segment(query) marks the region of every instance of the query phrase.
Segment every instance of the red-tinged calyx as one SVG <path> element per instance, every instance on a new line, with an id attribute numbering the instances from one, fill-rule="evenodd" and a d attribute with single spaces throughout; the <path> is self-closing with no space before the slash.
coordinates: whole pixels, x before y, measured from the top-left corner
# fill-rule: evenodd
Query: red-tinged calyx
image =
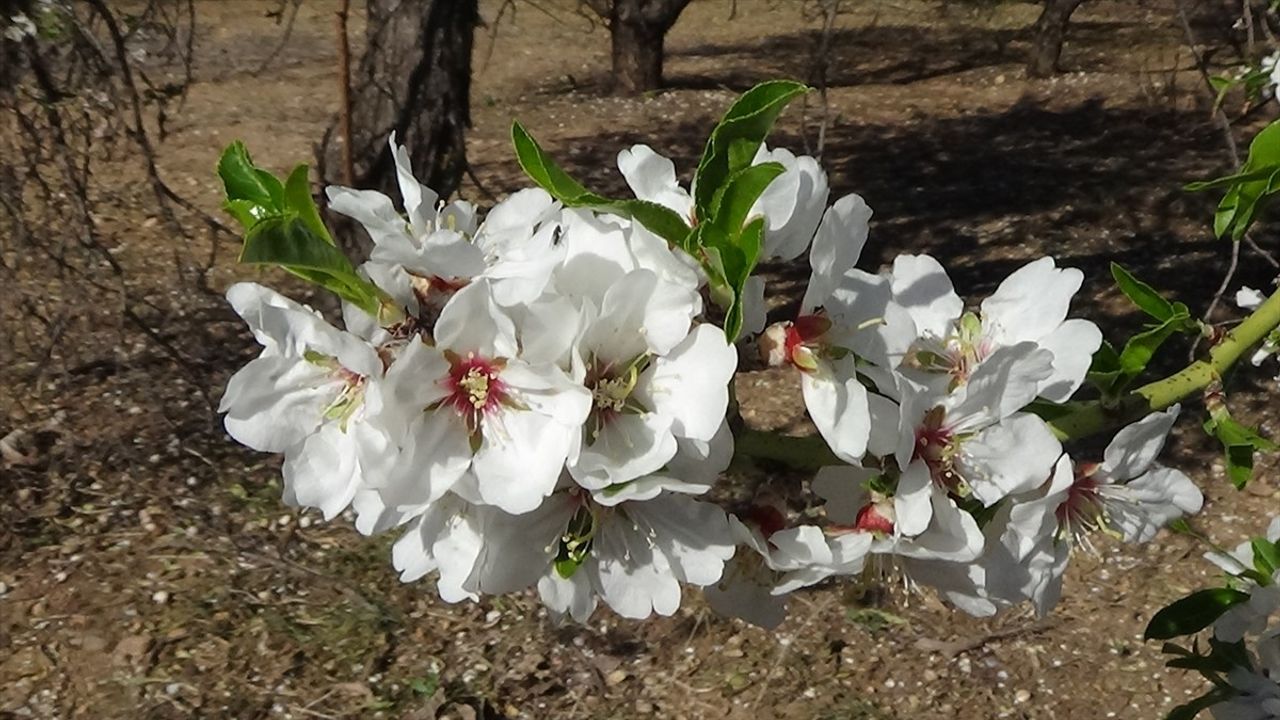
<path id="1" fill-rule="evenodd" d="M 820 314 L 800 315 L 795 321 L 777 323 L 769 327 L 761 337 L 759 344 L 763 359 L 771 366 L 776 367 L 789 364 L 804 372 L 814 372 L 817 368 L 817 356 L 824 348 L 824 339 L 832 324 L 828 318 Z"/>
<path id="2" fill-rule="evenodd" d="M 892 535 L 895 528 L 895 514 L 891 500 L 885 499 L 869 503 L 859 510 L 856 516 L 854 526 L 856 530 L 883 535 Z"/>

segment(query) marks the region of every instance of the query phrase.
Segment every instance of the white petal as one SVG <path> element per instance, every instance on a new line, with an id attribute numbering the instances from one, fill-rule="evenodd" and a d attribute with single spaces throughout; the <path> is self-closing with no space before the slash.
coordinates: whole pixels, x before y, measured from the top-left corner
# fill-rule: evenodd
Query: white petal
<path id="1" fill-rule="evenodd" d="M 1104 461 L 1101 468 L 1106 477 L 1116 480 L 1128 480 L 1145 472 L 1162 450 L 1168 435 L 1180 411 L 1180 405 L 1175 405 L 1163 411 L 1151 413 L 1141 420 L 1120 430 L 1109 444 L 1104 452 Z"/>
<path id="2" fill-rule="evenodd" d="M 1027 413 L 1018 413 L 964 441 L 960 457 L 960 471 L 971 487 L 975 498 L 988 507 L 1008 495 L 1029 491 L 1039 487 L 1050 480 L 1053 468 L 1062 452 L 1061 444 L 1041 418 Z"/>
<path id="3" fill-rule="evenodd" d="M 425 232 L 435 216 L 435 205 L 439 197 L 435 192 L 418 182 L 413 173 L 407 147 L 396 145 L 396 133 L 392 132 L 388 139 L 393 155 L 398 184 L 405 209 L 415 233 Z"/>
<path id="4" fill-rule="evenodd" d="M 1050 334 L 1039 340 L 1040 346 L 1052 352 L 1054 357 L 1052 374 L 1040 383 L 1040 396 L 1053 402 L 1066 402 L 1082 383 L 1091 364 L 1093 355 L 1101 345 L 1102 333 L 1094 323 L 1081 319 L 1072 319 L 1066 321 Z"/>
<path id="5" fill-rule="evenodd" d="M 1065 320 L 1071 300 L 1083 281 L 1083 273 L 1076 268 L 1056 268 L 1052 257 L 1043 257 L 1020 268 L 1005 279 L 994 294 L 982 302 L 981 313 L 984 327 L 1000 344 L 1013 344 L 1025 341 L 1037 341 L 1057 329 Z"/>
<path id="6" fill-rule="evenodd" d="M 949 398 L 952 409 L 947 412 L 947 423 L 959 432 L 975 430 L 1021 410 L 1037 396 L 1040 385 L 1052 372 L 1053 355 L 1030 341 L 1011 346 L 1002 347 L 981 363 L 963 388 Z"/>
<path id="7" fill-rule="evenodd" d="M 934 487 L 929 467 L 922 461 L 914 461 L 903 471 L 894 495 L 895 531 L 900 535 L 908 537 L 916 536 L 926 531 L 933 519 L 933 505 Z"/>
<path id="8" fill-rule="evenodd" d="M 538 580 L 537 586 L 540 598 L 554 616 L 561 617 L 568 615 L 576 622 L 585 623 L 597 607 L 597 598 L 586 571 L 580 570 L 567 579 L 559 576 L 553 569 Z"/>
<path id="9" fill-rule="evenodd" d="M 599 529 L 586 566 L 577 570 L 593 572 L 598 582 L 598 591 L 606 603 L 621 616 L 634 619 L 643 619 L 656 612 L 661 615 L 672 615 L 678 607 L 681 593 L 680 587 L 665 557 L 652 546 L 641 528 L 633 528 L 630 522 L 614 516 Z"/>
<path id="10" fill-rule="evenodd" d="M 953 501 L 943 493 L 933 493 L 931 497 L 934 521 L 926 532 L 911 539 L 897 542 L 893 548 L 892 553 L 909 558 L 946 560 L 956 562 L 968 562 L 978 557 L 983 550 L 984 538 L 972 516 L 958 508 Z"/>
<path id="11" fill-rule="evenodd" d="M 809 258 L 812 273 L 801 307 L 801 313 L 808 313 L 819 307 L 825 305 L 846 272 L 856 264 L 866 243 L 872 211 L 861 197 L 851 193 L 839 199 L 827 210 L 814 236 Z M 888 289 L 886 284 L 886 301 L 888 297 Z"/>
<path id="12" fill-rule="evenodd" d="M 485 426 L 482 443 L 473 460 L 473 471 L 477 479 L 480 494 L 486 504 L 496 505 L 508 513 L 519 514 L 533 510 L 553 491 L 569 451 L 572 434 L 581 431 L 549 421 L 544 414 L 526 411 L 513 411 L 502 414 L 501 428 Z"/>
<path id="13" fill-rule="evenodd" d="M 1112 485 L 1104 489 L 1105 505 L 1108 519 L 1128 542 L 1146 542 L 1152 539 L 1159 530 L 1173 520 L 1200 511 L 1204 498 L 1190 478 L 1178 470 L 1155 465 L 1145 473 L 1123 485 Z"/>
<path id="14" fill-rule="evenodd" d="M 677 438 L 677 453 L 668 461 L 666 470 L 661 474 L 696 485 L 708 487 L 716 482 L 720 474 L 728 468 L 734 455 L 734 441 L 732 432 L 725 420 L 710 441 L 695 440 L 683 437 Z"/>
<path id="15" fill-rule="evenodd" d="M 867 445 L 867 451 L 876 456 L 887 456 L 893 454 L 899 439 L 899 406 L 891 400 L 881 395 L 874 393 L 869 393 L 867 398 L 871 425 Z"/>
<path id="16" fill-rule="evenodd" d="M 263 452 L 282 452 L 311 435 L 322 422 L 324 410 L 337 396 L 341 389 L 341 383 L 333 380 L 327 370 L 305 361 L 279 356 L 264 356 L 251 361 L 230 378 L 218 410 L 226 413 L 224 423 L 228 434 L 244 445 Z"/>
<path id="17" fill-rule="evenodd" d="M 662 283 L 654 272 L 638 269 L 626 274 L 606 292 L 598 319 L 587 329 L 583 341 L 583 352 L 607 361 L 627 363 L 647 351 L 665 354 L 687 336 L 696 306 L 696 292 Z"/>
<path id="18" fill-rule="evenodd" d="M 403 216 L 397 211 L 391 198 L 377 191 L 356 189 L 338 186 L 330 186 L 326 188 L 329 209 L 342 215 L 352 218 L 362 225 L 376 244 L 380 244 L 388 238 L 407 238 L 408 226 Z"/>
<path id="19" fill-rule="evenodd" d="M 821 363 L 815 372 L 802 373 L 802 391 L 806 408 L 823 438 L 836 455 L 846 462 L 857 463 L 866 451 L 871 428 L 871 419 L 868 407 L 868 395 L 865 388 L 857 378 L 852 356 L 829 363 Z"/>
<path id="20" fill-rule="evenodd" d="M 355 436 L 339 429 L 336 424 L 327 424 L 301 444 L 287 452 L 282 470 L 284 485 L 285 502 L 291 505 L 319 508 L 327 521 L 347 507 L 355 493 L 359 479 Z"/>
<path id="21" fill-rule="evenodd" d="M 1033 495 L 1013 499 L 1010 506 L 1006 537 L 1016 560 L 1021 560 L 1027 557 L 1041 541 L 1047 538 L 1056 538 L 1059 530 L 1057 510 L 1068 498 L 1068 494 L 1074 483 L 1074 468 L 1069 455 L 1063 454 L 1056 463 L 1050 481 Z"/>
<path id="22" fill-rule="evenodd" d="M 367 392 L 368 396 L 377 398 L 380 409 L 375 422 L 399 439 L 423 410 L 447 395 L 444 383 L 450 372 L 449 363 L 440 351 L 416 338 L 410 340 L 391 364 L 382 380 L 371 384 Z"/>
<path id="23" fill-rule="evenodd" d="M 708 441 L 715 435 L 724 419 L 728 401 L 728 384 L 732 379 L 737 363 L 736 349 L 727 343 L 722 331 L 708 323 L 697 327 L 665 357 L 660 357 L 640 376 L 634 395 L 651 411 L 671 418 L 673 430 L 676 436 Z"/>
<path id="24" fill-rule="evenodd" d="M 718 505 L 695 500 L 685 495 L 667 494 L 646 502 L 629 504 L 626 509 L 637 522 L 650 528 L 652 540 L 666 558 L 677 579 L 698 586 L 704 586 L 716 582 L 721 576 L 725 562 L 734 555 L 736 543 L 730 529 L 727 515 Z"/>
<path id="25" fill-rule="evenodd" d="M 656 153 L 648 145 L 635 145 L 630 148 L 620 151 L 617 158 L 617 164 L 627 183 L 637 198 L 660 204 L 676 212 L 683 218 L 690 217 L 693 207 L 693 199 L 677 182 L 674 165 L 670 160 Z"/>
<path id="26" fill-rule="evenodd" d="M 566 373 L 556 366 L 548 364 L 533 365 L 517 360 L 510 360 L 499 374 L 499 380 L 506 385 L 514 400 L 530 411 L 545 416 L 556 424 L 577 429 L 587 419 L 592 403 L 590 391 L 581 385 L 572 381 Z"/>
<path id="27" fill-rule="evenodd" d="M 508 358 L 515 357 L 518 351 L 514 324 L 495 302 L 488 281 L 476 281 L 459 290 L 448 302 L 442 312 L 434 331 L 437 346 L 462 355 L 473 353 L 487 358 L 502 357 Z"/>
<path id="28" fill-rule="evenodd" d="M 904 308 L 914 320 L 918 334 L 945 337 L 956 319 L 963 313 L 964 303 L 955 292 L 948 276 L 937 260 L 927 255 L 900 255 L 894 260 L 891 283 L 895 303 Z"/>
<path id="29" fill-rule="evenodd" d="M 431 411 L 420 413 L 408 430 L 405 445 L 388 476 L 384 486 L 378 489 L 388 510 L 395 513 L 409 514 L 444 495 L 460 479 L 471 463 L 470 442 L 465 424 L 452 408 L 444 407 Z"/>
<path id="30" fill-rule="evenodd" d="M 814 158 L 806 156 L 796 157 L 787 150 L 779 148 L 772 151 L 758 153 L 755 164 L 772 161 L 784 164 L 785 171 L 768 186 L 755 203 L 750 214 L 763 214 L 767 222 L 763 257 L 789 261 L 799 256 L 808 245 L 822 217 L 828 194 L 827 176 Z"/>
<path id="31" fill-rule="evenodd" d="M 569 495 L 562 493 L 549 499 L 533 512 L 517 516 L 506 514 L 494 508 L 487 508 L 483 516 L 484 548 L 466 586 L 482 594 L 496 595 L 514 592 L 533 585 L 550 570 L 558 548 L 558 541 L 578 505 Z"/>
<path id="32" fill-rule="evenodd" d="M 619 415 L 609 421 L 594 438 L 589 438 L 584 443 L 575 462 L 569 469 L 575 480 L 584 487 L 595 490 L 630 481 L 660 470 L 677 452 L 677 442 L 670 429 L 670 419 L 653 413 Z"/>

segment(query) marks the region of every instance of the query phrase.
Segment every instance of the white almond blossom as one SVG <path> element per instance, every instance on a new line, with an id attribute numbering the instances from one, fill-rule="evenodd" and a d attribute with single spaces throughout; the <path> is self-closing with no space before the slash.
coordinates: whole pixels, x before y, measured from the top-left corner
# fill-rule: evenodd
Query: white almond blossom
<path id="1" fill-rule="evenodd" d="M 380 404 L 369 390 L 383 378 L 383 364 L 376 348 L 364 339 L 330 326 L 318 313 L 255 283 L 238 283 L 228 290 L 227 297 L 233 308 L 243 318 L 264 350 L 230 379 L 219 406 L 228 433 L 239 442 L 261 452 L 285 452 L 283 471 L 286 500 L 292 504 L 319 508 L 330 519 L 347 506 L 369 473 L 376 474 L 388 455 L 388 440 L 382 430 L 370 421 L 379 413 Z"/>
<path id="2" fill-rule="evenodd" d="M 454 291 L 476 277 L 489 278 L 495 300 L 504 307 L 532 300 L 541 294 L 558 260 L 557 234 L 560 205 L 540 188 L 521 190 L 494 206 L 481 225 L 475 207 L 462 199 L 438 208 L 438 195 L 415 179 L 406 148 L 396 145 L 394 132 L 389 139 L 405 214 L 401 215 L 390 198 L 380 192 L 333 186 L 326 188 L 330 208 L 359 222 L 374 242 L 369 261 L 362 267 L 372 280 L 415 315 L 429 307 L 437 314 Z"/>
<path id="3" fill-rule="evenodd" d="M 466 476 L 473 482 L 480 499 L 514 513 L 533 511 L 553 489 L 592 403 L 590 393 L 554 364 L 527 362 L 522 358 L 514 324 L 492 298 L 488 282 L 481 279 L 458 291 L 444 308 L 435 329 L 434 346 L 420 341 L 411 342 L 387 373 L 385 393 L 407 407 L 400 460 L 380 493 L 388 510 L 412 514 L 438 498 Z"/>
<path id="4" fill-rule="evenodd" d="M 507 514 L 495 507 L 471 505 L 453 498 L 438 514 L 434 508 L 418 520 L 393 548 L 394 563 L 406 582 L 438 570 L 442 599 L 453 601 L 515 591 L 535 585 L 546 606 L 554 613 L 585 623 L 601 600 L 624 618 L 643 619 L 653 614 L 670 615 L 680 606 L 682 582 L 702 587 L 716 582 L 735 549 L 726 514 L 718 506 L 669 491 L 647 500 L 605 506 L 594 503 L 586 494 L 571 488 L 554 494 L 533 511 L 518 515 Z"/>
<path id="5" fill-rule="evenodd" d="M 1025 265 L 1004 280 L 994 294 L 982 302 L 978 313 L 965 312 L 963 301 L 955 293 L 947 273 L 930 255 L 903 256 L 896 258 L 891 277 L 893 301 L 911 320 L 910 334 L 916 337 L 904 354 L 894 359 L 898 371 L 919 384 L 956 387 L 964 384 L 998 350 L 1028 342 L 1051 353 L 1050 373 L 1038 379 L 1037 395 L 1053 402 L 1065 402 L 1080 386 L 1103 337 L 1092 321 L 1066 318 L 1072 297 L 1081 285 L 1083 274 L 1074 268 L 1057 268 L 1052 258 L 1044 257 Z M 899 347 L 904 329 L 887 322 L 885 333 L 897 337 L 889 345 Z"/>
<path id="6" fill-rule="evenodd" d="M 753 507 L 744 519 L 730 517 L 730 523 L 738 544 L 749 552 L 738 552 L 728 564 L 720 581 L 704 589 L 704 595 L 712 609 L 724 616 L 735 617 L 766 629 L 774 629 L 786 618 L 786 594 L 822 581 L 834 575 L 853 575 L 861 572 L 873 540 L 871 535 L 846 533 L 830 535 L 812 524 L 784 529 L 785 520 L 777 508 L 765 504 Z"/>
<path id="7" fill-rule="evenodd" d="M 899 489 L 899 493 L 952 492 L 961 497 L 972 496 L 987 507 L 1009 495 L 1034 489 L 1043 483 L 1061 452 L 1061 446 L 1043 420 L 1022 410 L 1034 397 L 1041 382 L 1051 373 L 1052 354 L 1032 343 L 1026 342 L 998 349 L 972 373 L 965 384 L 942 396 L 933 389 L 920 389 L 908 383 L 902 389 L 900 438 L 895 456 L 900 468 L 923 462 L 933 483 Z"/>

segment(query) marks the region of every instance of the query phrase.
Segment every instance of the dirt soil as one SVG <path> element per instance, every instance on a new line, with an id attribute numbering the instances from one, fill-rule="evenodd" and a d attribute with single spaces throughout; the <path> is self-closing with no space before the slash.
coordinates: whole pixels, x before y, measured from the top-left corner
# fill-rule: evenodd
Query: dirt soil
<path id="1" fill-rule="evenodd" d="M 401 585 L 389 562 L 390 538 L 362 539 L 345 522 L 294 511 L 280 503 L 279 459 L 243 450 L 224 434 L 213 408 L 228 376 L 258 351 L 221 299 L 177 279 L 174 261 L 219 251 L 209 283 L 215 292 L 256 273 L 234 265 L 234 243 L 209 237 L 178 249 L 126 174 L 98 180 L 120 199 L 100 220 L 134 290 L 165 309 L 161 336 L 185 358 L 182 363 L 122 324 L 88 319 L 43 359 L 2 369 L 0 435 L 26 428 L 41 441 L 37 464 L 0 467 L 0 718 L 836 718 L 1157 718 L 1203 689 L 1198 681 L 1163 668 L 1158 647 L 1140 639 L 1152 611 L 1214 578 L 1195 541 L 1166 533 L 1142 548 L 1100 542 L 1098 554 L 1075 557 L 1061 606 L 1044 621 L 1020 611 L 982 622 L 952 612 L 931 596 L 855 584 L 826 585 L 795 595 L 790 619 L 773 633 L 715 617 L 694 593 L 674 617 L 635 624 L 601 611 L 588 626 L 554 625 L 530 595 L 451 606 L 438 601 L 429 583 Z M 1146 2 L 1087 2 L 1071 27 L 1062 76 L 1038 82 L 1024 79 L 1022 64 L 1037 5 L 870 0 L 840 18 L 835 35 L 825 162 L 835 193 L 861 192 L 876 212 L 864 267 L 873 269 L 903 251 L 935 253 L 951 268 L 960 291 L 977 300 L 1019 263 L 1048 252 L 1088 274 L 1079 306 L 1118 339 L 1140 323 L 1110 284 L 1107 263 L 1117 260 L 1201 312 L 1225 273 L 1229 249 L 1208 232 L 1213 198 L 1185 194 L 1179 186 L 1229 167 L 1170 4 Z M 694 1 L 668 38 L 667 90 L 631 100 L 607 96 L 608 35 L 565 0 L 514 3 L 497 23 L 498 0 L 485 0 L 477 47 L 470 154 L 477 179 L 498 196 L 523 184 L 506 142 L 509 121 L 517 117 L 574 173 L 603 192 L 624 189 L 612 161 L 619 148 L 641 140 L 674 157 L 687 179 L 705 134 L 736 93 L 765 78 L 808 77 L 816 25 L 795 0 L 748 0 Z M 255 73 L 281 37 L 273 0 L 198 0 L 197 80 L 185 104 L 169 117 L 160 157 L 164 178 L 207 211 L 217 213 L 216 156 L 231 139 L 244 139 L 262 164 L 280 171 L 309 158 L 336 101 L 331 0 L 307 0 L 271 71 Z M 1276 460 L 1266 459 L 1248 491 L 1233 491 L 1191 405 L 1164 460 L 1198 480 L 1208 499 L 1196 526 L 1224 544 L 1259 531 L 1280 505 Z M 789 377 L 749 366 L 739 381 L 745 416 L 755 426 L 812 433 Z M 1231 399 L 1238 416 L 1280 436 L 1280 416 L 1257 382 L 1242 377 Z M 744 489 L 767 483 L 805 513 L 804 478 L 781 468 L 761 467 L 725 480 Z M 784 117 L 778 142 L 801 151 L 815 137 L 820 108 L 816 97 Z M 780 313 L 794 302 L 803 267 L 774 267 Z M 1270 271 L 1247 258 L 1239 280 L 1261 288 Z M 1207 44 L 1221 43 L 1206 20 L 1195 25 Z M 299 293 L 299 286 L 269 273 L 263 280 Z M 85 319 L 114 312 L 86 302 Z M 463 193 L 488 203 L 474 182 Z M 1257 238 L 1275 251 L 1275 232 Z"/>

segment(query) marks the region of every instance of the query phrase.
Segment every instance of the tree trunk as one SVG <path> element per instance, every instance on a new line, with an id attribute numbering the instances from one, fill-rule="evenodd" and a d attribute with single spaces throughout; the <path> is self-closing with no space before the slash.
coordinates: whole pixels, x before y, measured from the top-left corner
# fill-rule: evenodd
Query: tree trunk
<path id="1" fill-rule="evenodd" d="M 658 89 L 662 86 L 665 36 L 690 0 L 613 0 L 609 2 L 595 2 L 591 4 L 608 22 L 611 35 L 612 65 L 616 93 L 633 95 Z"/>
<path id="2" fill-rule="evenodd" d="M 1034 27 L 1034 42 L 1027 70 L 1028 77 L 1042 78 L 1051 76 L 1057 72 L 1068 23 L 1071 16 L 1084 0 L 1045 0 L 1043 10 Z"/>
<path id="3" fill-rule="evenodd" d="M 469 101 L 473 36 L 479 20 L 477 0 L 367 0 L 366 44 L 363 58 L 353 72 L 351 91 L 351 137 L 355 185 L 397 196 L 394 162 L 388 147 L 388 138 L 393 131 L 398 143 L 406 146 L 418 179 L 445 198 L 457 190 L 466 168 L 465 133 L 471 122 Z M 341 136 L 336 122 L 329 127 L 318 153 L 321 176 L 326 184 L 342 182 Z"/>

